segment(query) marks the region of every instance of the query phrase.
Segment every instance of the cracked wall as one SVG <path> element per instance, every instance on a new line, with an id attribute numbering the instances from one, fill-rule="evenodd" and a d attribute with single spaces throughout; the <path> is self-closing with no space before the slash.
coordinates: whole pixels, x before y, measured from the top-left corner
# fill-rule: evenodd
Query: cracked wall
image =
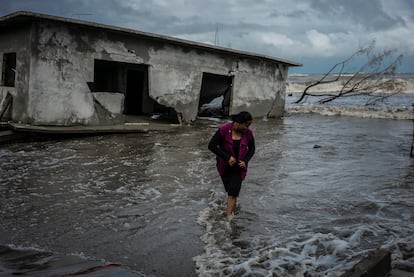
<path id="1" fill-rule="evenodd" d="M 203 49 L 187 45 L 174 43 L 167 40 L 156 39 L 92 27 L 44 20 L 33 23 L 31 33 L 27 31 L 16 38 L 16 42 L 12 48 L 18 48 L 18 66 L 23 73 L 19 74 L 19 88 L 16 87 L 16 97 L 21 100 L 14 104 L 14 118 L 25 123 L 54 125 L 95 124 L 111 123 L 111 118 L 103 119 L 96 107 L 96 95 L 89 90 L 88 83 L 94 80 L 94 59 L 134 64 L 148 65 L 148 78 L 149 96 L 162 105 L 173 108 L 180 117 L 182 122 L 193 122 L 197 116 L 203 72 L 233 77 L 233 89 L 230 107 L 230 114 L 245 110 L 249 110 L 255 118 L 267 115 L 279 116 L 283 115 L 285 85 L 288 69 L 287 65 L 271 61 L 208 49 Z M 117 112 L 122 115 L 123 103 L 117 99 L 116 103 L 105 105 L 111 108 L 110 114 Z M 105 94 L 99 94 L 101 98 L 98 102 L 105 103 Z M 7 47 L 1 43 L 0 54 Z M 115 93 L 125 94 L 122 88 Z M 23 46 L 17 47 L 18 42 L 23 42 Z M 31 51 L 25 51 L 27 47 Z"/>

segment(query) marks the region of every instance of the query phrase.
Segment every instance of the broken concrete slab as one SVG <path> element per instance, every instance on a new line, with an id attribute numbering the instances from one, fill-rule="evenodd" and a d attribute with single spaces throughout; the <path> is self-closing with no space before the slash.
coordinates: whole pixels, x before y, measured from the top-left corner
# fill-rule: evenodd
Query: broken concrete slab
<path id="1" fill-rule="evenodd" d="M 94 92 L 93 95 L 96 101 L 97 101 L 106 109 L 113 114 L 120 114 L 123 112 L 124 108 L 124 98 L 125 98 L 124 94 L 120 93 L 102 92 Z"/>

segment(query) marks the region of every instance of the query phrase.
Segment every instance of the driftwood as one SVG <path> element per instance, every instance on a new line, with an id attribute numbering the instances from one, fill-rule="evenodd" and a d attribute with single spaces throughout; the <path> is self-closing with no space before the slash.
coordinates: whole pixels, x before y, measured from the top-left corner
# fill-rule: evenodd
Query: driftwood
<path id="1" fill-rule="evenodd" d="M 0 119 L 2 118 L 5 113 L 7 109 L 10 105 L 12 100 L 12 95 L 8 90 L 5 95 L 1 101 L 0 104 Z"/>
<path id="2" fill-rule="evenodd" d="M 365 105 L 372 105 L 376 102 L 401 92 L 405 87 L 404 83 L 398 80 L 393 79 L 389 80 L 390 76 L 394 75 L 399 64 L 401 64 L 403 57 L 401 54 L 394 58 L 397 50 L 388 50 L 378 53 L 374 53 L 375 41 L 372 41 L 370 45 L 361 48 L 344 60 L 336 64 L 321 78 L 317 81 L 310 84 L 306 87 L 299 99 L 293 103 L 298 104 L 305 100 L 306 96 L 323 97 L 318 103 L 323 104 L 329 102 L 341 97 L 347 97 L 359 95 L 365 95 L 372 96 L 372 100 Z M 339 92 L 314 93 L 307 91 L 316 86 L 340 81 L 343 78 L 342 87 Z M 366 62 L 351 74 L 345 74 L 346 66 L 356 61 L 356 58 L 366 55 Z M 391 91 L 395 92 L 385 96 L 379 96 L 374 93 L 379 91 Z"/>

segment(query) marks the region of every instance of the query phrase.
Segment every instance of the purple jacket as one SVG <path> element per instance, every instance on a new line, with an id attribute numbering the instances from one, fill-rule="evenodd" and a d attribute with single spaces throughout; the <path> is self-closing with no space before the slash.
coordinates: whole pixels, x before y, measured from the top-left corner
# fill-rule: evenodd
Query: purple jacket
<path id="1" fill-rule="evenodd" d="M 219 127 L 220 134 L 223 140 L 223 144 L 219 146 L 221 149 L 235 157 L 234 151 L 233 150 L 232 129 L 233 121 L 228 123 L 224 124 Z M 249 142 L 253 137 L 253 132 L 249 129 L 247 129 L 241 138 L 240 145 L 239 153 L 239 157 L 236 158 L 243 161 L 247 154 L 249 150 Z M 225 160 L 218 156 L 216 156 L 217 163 L 217 167 L 218 171 L 221 176 L 223 175 L 228 165 L 228 161 Z M 247 162 L 246 164 L 246 168 L 242 170 L 241 175 L 243 181 L 246 177 L 247 171 Z"/>

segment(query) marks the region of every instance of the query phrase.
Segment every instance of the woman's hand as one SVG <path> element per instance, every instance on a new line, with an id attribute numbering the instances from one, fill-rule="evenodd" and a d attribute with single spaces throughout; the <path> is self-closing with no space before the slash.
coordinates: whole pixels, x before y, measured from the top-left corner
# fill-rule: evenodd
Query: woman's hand
<path id="1" fill-rule="evenodd" d="M 228 161 L 228 162 L 230 166 L 234 166 L 237 162 L 237 161 L 232 155 L 229 160 Z"/>
<path id="2" fill-rule="evenodd" d="M 244 169 L 246 169 L 246 165 L 244 161 L 239 161 L 238 165 L 240 165 L 238 166 Z"/>

